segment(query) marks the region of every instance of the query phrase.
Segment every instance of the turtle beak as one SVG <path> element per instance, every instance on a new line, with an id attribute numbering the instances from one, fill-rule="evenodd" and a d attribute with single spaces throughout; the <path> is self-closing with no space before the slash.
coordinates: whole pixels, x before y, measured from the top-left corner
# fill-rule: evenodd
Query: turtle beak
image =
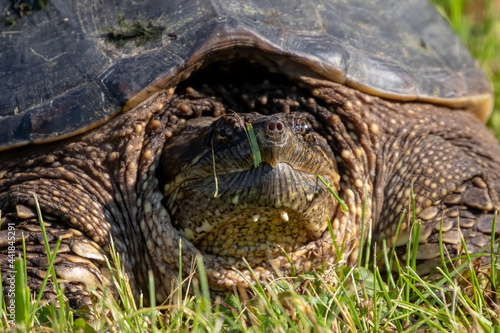
<path id="1" fill-rule="evenodd" d="M 263 147 L 259 144 L 261 158 L 261 162 L 263 162 L 269 164 L 273 169 L 277 167 L 281 160 L 280 159 L 280 147 L 272 146 L 267 146 Z"/>
<path id="2" fill-rule="evenodd" d="M 276 168 L 279 163 L 278 157 L 277 154 L 272 154 L 270 158 L 266 161 L 269 165 L 270 164 L 273 169 Z"/>
<path id="3" fill-rule="evenodd" d="M 283 121 L 276 117 L 271 117 L 267 119 L 264 125 L 263 131 L 259 137 L 259 146 L 261 150 L 262 161 L 268 163 L 272 168 L 276 168 L 282 159 L 282 150 L 286 143 L 288 135 L 288 132 Z"/>

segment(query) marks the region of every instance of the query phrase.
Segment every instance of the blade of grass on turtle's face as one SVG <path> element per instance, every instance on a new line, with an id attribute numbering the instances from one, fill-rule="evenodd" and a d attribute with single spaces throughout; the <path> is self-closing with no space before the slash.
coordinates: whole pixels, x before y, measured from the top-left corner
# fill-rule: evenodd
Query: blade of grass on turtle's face
<path id="1" fill-rule="evenodd" d="M 215 184 L 215 189 L 214 198 L 216 198 L 218 194 L 218 181 L 216 172 L 215 159 L 213 144 L 213 141 L 211 141 L 212 155 L 213 170 L 214 174 Z"/>
<path id="2" fill-rule="evenodd" d="M 259 148 L 255 134 L 253 127 L 251 123 L 245 123 L 245 132 L 249 141 L 251 147 L 254 163 L 254 167 L 256 168 L 260 165 L 261 161 L 260 149 Z"/>
<path id="3" fill-rule="evenodd" d="M 341 205 L 342 209 L 344 212 L 348 212 L 348 208 L 347 207 L 343 201 L 333 189 L 320 175 L 317 175 L 317 177 L 327 188 L 332 194 L 339 203 Z"/>

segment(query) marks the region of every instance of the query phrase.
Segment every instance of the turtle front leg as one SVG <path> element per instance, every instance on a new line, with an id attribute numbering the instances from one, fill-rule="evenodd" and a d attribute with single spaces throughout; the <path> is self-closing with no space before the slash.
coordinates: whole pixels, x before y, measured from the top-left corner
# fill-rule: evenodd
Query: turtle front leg
<path id="1" fill-rule="evenodd" d="M 416 216 L 421 222 L 417 260 L 417 272 L 425 275 L 441 264 L 439 232 L 441 228 L 443 249 L 447 257 L 453 258 L 464 254 L 461 237 L 465 240 L 468 252 L 472 254 L 478 253 L 490 245 L 494 213 L 500 206 L 498 195 L 500 184 L 500 147 L 484 126 L 469 113 L 461 111 L 450 111 L 443 108 L 437 111 L 434 106 L 404 105 L 396 112 L 392 111 L 392 127 L 385 127 L 387 136 L 381 151 L 387 181 L 383 190 L 384 201 L 374 234 L 378 243 L 385 237 L 390 248 L 395 242 L 401 259 L 405 259 L 406 245 L 410 238 L 412 223 L 412 201 L 411 194 L 413 189 Z M 395 235 L 399 217 L 406 208 L 407 214 L 402 223 L 399 235 Z M 495 234 L 500 234 L 500 223 L 497 223 Z M 495 251 L 499 251 L 497 243 Z"/>
<path id="2" fill-rule="evenodd" d="M 62 238 L 54 263 L 54 268 L 59 286 L 63 288 L 63 293 L 71 308 L 78 309 L 84 306 L 91 308 L 92 304 L 88 288 L 101 289 L 109 283 L 108 279 L 109 273 L 103 252 L 96 243 L 76 229 L 69 228 L 52 216 L 45 214 L 44 223 L 48 244 L 51 252 L 54 251 L 59 238 Z M 22 240 L 24 236 L 25 243 L 27 274 L 27 282 L 31 292 L 38 295 L 46 274 L 51 274 L 48 270 L 49 263 L 44 238 L 35 210 L 31 207 L 20 204 L 5 212 L 1 219 L 2 227 L 0 233 L 0 258 L 2 273 L 2 284 L 7 303 L 12 296 L 10 292 L 13 281 L 13 259 L 22 258 L 23 252 Z M 50 300 L 57 297 L 56 288 L 51 275 L 43 291 L 43 300 Z"/>
<path id="3" fill-rule="evenodd" d="M 494 217 L 494 206 L 487 187 L 487 183 L 479 175 L 465 181 L 453 191 L 446 192 L 446 196 L 427 207 L 425 202 L 417 206 L 420 213 L 416 215 L 421 222 L 421 227 L 417 257 L 417 271 L 421 274 L 426 274 L 441 264 L 439 238 L 439 229 L 442 231 L 442 242 L 446 258 L 453 258 L 464 254 L 461 237 L 465 240 L 467 251 L 471 254 L 476 254 L 490 246 L 492 229 Z M 410 226 L 407 222 L 409 218 L 402 223 L 405 228 L 399 235 L 390 237 L 389 246 L 396 242 L 397 250 L 403 260 L 406 260 L 406 243 L 409 239 Z M 497 223 L 495 232 L 498 236 L 500 227 Z M 415 195 L 415 200 L 419 200 L 422 196 Z M 495 252 L 498 252 L 498 242 L 495 246 Z M 410 210 L 407 217 L 411 216 Z M 489 249 L 484 253 L 489 254 Z"/>

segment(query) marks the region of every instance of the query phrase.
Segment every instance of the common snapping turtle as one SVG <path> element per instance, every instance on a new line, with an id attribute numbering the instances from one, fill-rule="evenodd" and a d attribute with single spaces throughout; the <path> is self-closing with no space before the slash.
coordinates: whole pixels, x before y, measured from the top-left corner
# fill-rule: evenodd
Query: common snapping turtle
<path id="1" fill-rule="evenodd" d="M 48 267 L 35 210 L 35 194 L 46 223 L 49 243 L 53 247 L 59 236 L 63 239 L 55 264 L 55 272 L 65 284 L 65 294 L 74 308 L 89 302 L 86 286 L 102 286 L 108 275 L 104 259 L 112 236 L 136 294 L 147 289 L 147 270 L 154 271 L 158 302 L 166 299 L 178 274 L 178 250 L 182 242 L 183 271 L 189 273 L 192 257 L 202 253 L 213 293 L 248 287 L 246 280 L 232 269 L 238 269 L 252 281 L 242 258 L 246 258 L 261 281 L 274 277 L 276 268 L 287 275 L 291 268 L 285 250 L 298 273 L 337 258 L 326 220 L 330 219 L 336 244 L 345 244 L 344 259 L 353 264 L 358 256 L 363 215 L 377 242 L 387 237 L 388 245 L 403 245 L 409 240 L 410 222 L 404 219 L 399 236 L 394 235 L 401 212 L 409 206 L 411 190 L 415 193 L 416 215 L 422 222 L 418 256 L 420 273 L 430 272 L 440 260 L 438 235 L 442 219 L 442 241 L 451 255 L 456 255 L 460 245 L 459 230 L 466 240 L 470 252 L 476 253 L 489 243 L 494 211 L 500 207 L 500 146 L 483 125 L 493 105 L 489 81 L 443 19 L 427 1 L 237 1 L 233 0 L 165 1 L 106 1 L 98 4 L 91 1 L 50 0 L 45 7 L 16 18 L 12 27 L 2 26 L 0 49 L 0 147 L 0 186 L 2 278 L 6 279 L 14 247 L 20 253 L 22 232 L 26 238 L 29 285 L 37 291 Z M 318 177 L 329 183 L 349 209 L 345 212 Z M 10 1 L 2 0 L 2 15 L 11 17 Z M 50 297 L 55 288 L 49 285 L 45 296 Z"/>

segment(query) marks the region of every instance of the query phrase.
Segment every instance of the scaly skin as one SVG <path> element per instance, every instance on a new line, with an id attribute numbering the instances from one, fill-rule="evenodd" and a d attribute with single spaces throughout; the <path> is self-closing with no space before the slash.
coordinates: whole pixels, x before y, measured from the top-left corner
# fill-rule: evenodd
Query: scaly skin
<path id="1" fill-rule="evenodd" d="M 154 272 L 158 302 L 166 299 L 178 274 L 178 248 L 181 240 L 184 275 L 190 272 L 192 258 L 200 251 L 204 257 L 209 283 L 214 294 L 248 286 L 247 282 L 231 268 L 235 267 L 252 280 L 241 259 L 247 255 L 259 279 L 265 281 L 275 275 L 272 265 L 288 275 L 291 267 L 284 254 L 275 248 L 279 243 L 292 252 L 295 271 L 301 272 L 337 258 L 325 223 L 326 217 L 331 218 L 336 242 L 345 244 L 345 260 L 354 265 L 359 251 L 363 198 L 367 197 L 365 219 L 372 227 L 376 242 L 387 236 L 389 247 L 395 240 L 396 225 L 402 210 L 409 207 L 411 186 L 414 190 L 417 216 L 422 220 L 419 256 L 421 273 L 428 272 L 435 264 L 439 222 L 443 218 L 443 240 L 451 255 L 456 255 L 458 224 L 472 253 L 487 245 L 494 210 L 500 208 L 500 147 L 484 126 L 465 110 L 454 110 L 427 104 L 393 102 L 370 96 L 340 85 L 318 79 L 300 78 L 301 89 L 287 81 L 248 83 L 239 81 L 219 87 L 195 86 L 162 93 L 95 129 L 71 139 L 0 153 L 0 208 L 2 212 L 2 230 L 10 223 L 16 224 L 16 248 L 21 251 L 20 233 L 27 235 L 29 284 L 37 291 L 47 264 L 33 208 L 35 193 L 49 227 L 49 243 L 55 244 L 59 235 L 64 236 L 62 248 L 55 265 L 57 275 L 66 282 L 66 295 L 74 308 L 89 303 L 86 285 L 100 287 L 107 282 L 108 273 L 103 260 L 112 236 L 136 295 L 141 291 L 147 296 L 147 270 Z M 214 121 L 223 114 L 241 127 L 244 122 L 253 122 L 263 159 L 257 170 L 247 153 L 241 162 L 235 157 L 227 163 L 219 155 L 224 150 L 214 144 L 220 199 L 212 201 L 214 208 L 204 201 L 215 192 L 210 161 L 212 152 L 205 139 L 217 125 Z M 321 198 L 310 207 L 317 222 L 307 221 L 289 201 L 276 205 L 276 197 L 261 201 L 243 197 L 248 189 L 281 186 L 289 181 L 276 180 L 282 167 L 294 178 L 298 169 L 313 176 L 303 178 L 315 191 L 306 193 L 299 207 L 312 195 Z M 306 136 L 298 135 L 281 145 L 265 146 L 265 131 L 277 131 L 269 126 L 270 121 L 281 122 L 288 134 L 296 117 L 244 115 L 229 110 L 267 114 L 297 112 L 306 113 L 317 144 L 307 148 Z M 330 179 L 350 211 L 345 213 L 317 182 L 317 172 Z M 210 214 L 216 215 L 215 207 L 229 214 L 244 212 L 244 217 L 231 225 L 223 224 L 214 236 L 210 230 L 220 222 L 210 221 Z M 266 171 L 271 177 L 255 187 L 244 184 L 245 173 L 255 177 L 256 170 Z M 199 183 L 184 201 L 182 183 L 188 177 L 200 178 L 200 173 L 207 183 Z M 7 268 L 8 231 L 1 231 L 2 271 Z M 325 162 L 320 168 L 304 166 L 304 153 Z M 405 219 L 396 245 L 403 245 L 407 240 L 410 226 Z M 234 184 L 227 179 L 233 176 L 242 180 L 240 192 L 235 200 Z M 304 238 L 296 232 L 285 233 L 287 228 L 311 230 Z M 257 228 L 243 229 L 256 214 L 259 223 Z M 233 170 L 235 162 L 244 164 L 243 173 Z M 205 224 L 198 225 L 194 217 L 203 213 Z M 251 229 L 257 240 L 239 239 L 244 234 L 251 235 Z M 53 296 L 54 288 L 50 284 L 45 297 Z M 298 239 L 277 239 L 280 233 Z M 267 237 L 257 238 L 261 227 Z M 207 162 L 200 168 L 195 162 Z M 182 205 L 199 211 L 187 211 Z M 265 215 L 270 223 L 259 219 Z M 281 191 L 291 191 L 284 185 Z"/>

